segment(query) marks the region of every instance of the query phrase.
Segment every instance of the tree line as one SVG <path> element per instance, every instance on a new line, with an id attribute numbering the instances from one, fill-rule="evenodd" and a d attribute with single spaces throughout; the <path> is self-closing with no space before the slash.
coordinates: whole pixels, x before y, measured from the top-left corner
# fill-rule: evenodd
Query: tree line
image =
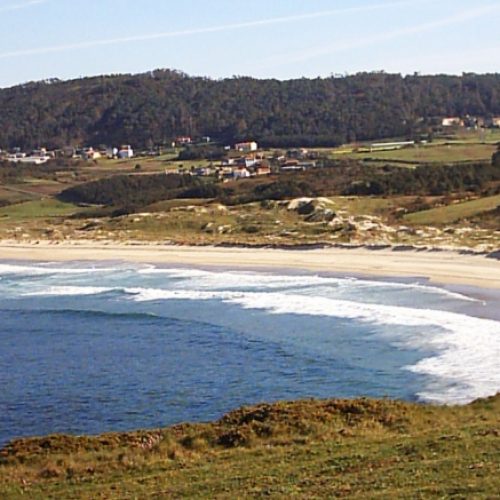
<path id="1" fill-rule="evenodd" d="M 103 205 L 114 209 L 103 213 L 120 215 L 142 210 L 146 206 L 163 200 L 192 198 L 215 199 L 227 205 L 232 205 L 269 200 L 281 200 L 302 196 L 367 195 L 387 196 L 392 195 L 443 195 L 455 192 L 470 192 L 492 194 L 499 192 L 500 169 L 489 163 L 481 163 L 448 166 L 422 165 L 413 169 L 387 165 L 379 168 L 364 165 L 360 162 L 341 160 L 325 160 L 325 167 L 298 173 L 290 173 L 272 176 L 266 180 L 257 178 L 226 183 L 217 183 L 185 175 L 119 175 L 75 186 L 64 191 L 58 196 L 61 200 L 74 203 Z"/>
<path id="2" fill-rule="evenodd" d="M 483 116 L 500 115 L 500 74 L 450 76 L 444 75 L 428 76 L 375 73 L 362 73 L 350 76 L 309 79 L 303 78 L 285 81 L 239 77 L 217 80 L 190 76 L 172 70 L 158 70 L 138 75 L 114 75 L 63 81 L 58 80 L 30 83 L 0 90 L 0 148 L 45 146 L 53 148 L 69 145 L 92 145 L 129 143 L 139 148 L 146 148 L 156 144 L 168 144 L 176 135 L 209 136 L 224 143 L 247 139 L 257 140 L 263 145 L 283 147 L 292 145 L 329 146 L 347 142 L 397 136 L 412 136 L 430 130 L 440 116 Z"/>

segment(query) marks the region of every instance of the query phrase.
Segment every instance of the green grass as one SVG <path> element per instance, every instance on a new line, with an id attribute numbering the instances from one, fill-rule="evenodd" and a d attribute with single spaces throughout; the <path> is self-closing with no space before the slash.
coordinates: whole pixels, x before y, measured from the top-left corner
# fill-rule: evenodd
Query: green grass
<path id="1" fill-rule="evenodd" d="M 468 161 L 489 161 L 497 146 L 490 144 L 429 144 L 416 147 L 410 147 L 397 150 L 364 152 L 354 152 L 345 154 L 340 156 L 356 159 L 367 159 L 408 162 L 415 163 L 448 163 Z"/>
<path id="2" fill-rule="evenodd" d="M 230 413 L 217 422 L 206 424 L 185 424 L 163 429 L 88 437 L 55 436 L 15 441 L 0 451 L 0 497 L 5 498 L 258 498 L 332 498 L 340 496 L 352 498 L 497 498 L 500 490 L 499 454 L 500 395 L 462 407 L 441 407 L 384 400 L 339 400 L 283 402 L 244 408 Z"/>
<path id="3" fill-rule="evenodd" d="M 45 198 L 47 199 L 36 200 L 8 206 L 0 209 L 0 217 L 18 220 L 67 216 L 73 214 L 79 210 L 75 205 L 61 202 L 51 198 Z"/>
<path id="4" fill-rule="evenodd" d="M 455 134 L 455 138 L 454 140 L 462 142 L 482 142 L 486 143 L 493 144 L 500 142 L 500 128 L 491 128 L 493 129 L 475 130 L 462 130 Z M 437 139 L 438 142 L 441 139 Z"/>
<path id="5" fill-rule="evenodd" d="M 0 188 L 0 202 L 6 205 L 10 204 L 21 203 L 35 199 L 35 195 L 29 194 L 27 192 L 1 187 Z"/>
<path id="6" fill-rule="evenodd" d="M 472 217 L 483 212 L 489 211 L 494 209 L 500 205 L 500 195 L 497 195 L 469 201 L 456 203 L 445 206 L 417 212 L 405 215 L 404 219 L 408 222 L 427 225 L 438 224 L 445 224 L 454 222 L 465 218 Z"/>
<path id="7" fill-rule="evenodd" d="M 211 162 L 205 159 L 180 161 L 176 160 L 177 154 L 170 153 L 155 157 L 136 157 L 129 159 L 112 159 L 102 158 L 97 161 L 97 164 L 89 163 L 85 170 L 107 173 L 126 173 L 135 172 L 139 173 L 143 172 L 147 173 L 158 172 L 175 169 L 182 167 L 188 170 L 192 167 L 204 166 L 208 166 Z M 135 171 L 135 166 L 139 164 L 141 166 L 141 170 Z"/>
<path id="8" fill-rule="evenodd" d="M 393 209 L 405 203 L 406 201 L 412 197 L 395 197 L 385 198 L 369 196 L 340 196 L 336 197 L 329 197 L 339 209 L 344 210 L 353 215 L 377 215 L 377 216 L 386 214 Z"/>

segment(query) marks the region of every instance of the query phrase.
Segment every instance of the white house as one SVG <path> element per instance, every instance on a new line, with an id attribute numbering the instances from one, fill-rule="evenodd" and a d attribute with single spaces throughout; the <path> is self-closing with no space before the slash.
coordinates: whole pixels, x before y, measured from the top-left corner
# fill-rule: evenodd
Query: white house
<path id="1" fill-rule="evenodd" d="M 174 141 L 175 145 L 182 146 L 187 145 L 192 143 L 192 138 L 189 136 L 177 136 Z"/>
<path id="2" fill-rule="evenodd" d="M 444 127 L 461 126 L 463 125 L 463 121 L 458 117 L 446 117 L 442 119 L 442 126 Z"/>
<path id="3" fill-rule="evenodd" d="M 241 168 L 235 168 L 232 173 L 234 178 L 237 179 L 247 178 L 251 177 L 251 175 L 249 171 L 244 167 L 239 167 Z"/>
<path id="4" fill-rule="evenodd" d="M 492 117 L 491 122 L 492 126 L 495 127 L 500 127 L 500 117 L 496 116 L 498 117 Z"/>
<path id="5" fill-rule="evenodd" d="M 133 150 L 130 145 L 122 145 L 119 150 L 118 153 L 118 158 L 123 159 L 127 159 L 131 158 L 135 155 L 134 154 Z"/>
<path id="6" fill-rule="evenodd" d="M 95 160 L 101 158 L 101 156 L 100 152 L 96 151 L 91 147 L 87 147 L 83 149 L 82 158 L 84 159 L 91 160 Z"/>
<path id="7" fill-rule="evenodd" d="M 258 149 L 258 145 L 255 141 L 252 141 L 248 142 L 243 142 L 235 144 L 234 149 L 241 152 L 246 152 L 255 151 Z"/>

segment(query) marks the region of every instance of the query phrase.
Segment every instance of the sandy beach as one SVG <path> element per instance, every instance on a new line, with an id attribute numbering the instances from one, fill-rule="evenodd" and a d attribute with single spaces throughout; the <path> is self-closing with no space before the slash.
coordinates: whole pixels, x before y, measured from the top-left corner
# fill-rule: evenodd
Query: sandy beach
<path id="1" fill-rule="evenodd" d="M 500 289 L 500 261 L 481 255 L 462 254 L 450 251 L 405 251 L 390 249 L 375 250 L 364 248 L 326 248 L 305 250 L 301 249 L 284 249 L 195 246 L 179 246 L 155 244 L 79 241 L 22 243 L 11 241 L 0 241 L 0 259 L 8 260 L 57 261 L 102 261 L 107 260 L 176 265 L 203 266 L 212 266 L 248 269 L 287 269 L 360 275 L 383 276 L 427 279 L 433 283 L 471 286 L 494 289 Z"/>

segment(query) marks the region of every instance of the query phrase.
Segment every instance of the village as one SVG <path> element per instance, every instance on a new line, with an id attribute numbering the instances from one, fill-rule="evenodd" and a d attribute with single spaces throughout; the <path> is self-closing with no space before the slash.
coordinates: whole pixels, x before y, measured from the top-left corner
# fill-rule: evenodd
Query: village
<path id="1" fill-rule="evenodd" d="M 296 147 L 287 149 L 261 148 L 254 139 L 227 145 L 212 140 L 209 136 L 193 137 L 185 135 L 177 136 L 167 145 L 152 145 L 146 149 L 136 150 L 132 145 L 106 146 L 67 147 L 60 149 L 39 148 L 25 151 L 18 147 L 7 150 L 0 150 L 0 161 L 18 164 L 41 165 L 54 160 L 73 160 L 87 162 L 91 165 L 114 160 L 125 162 L 133 160 L 136 170 L 141 170 L 141 164 L 135 162 L 144 159 L 156 159 L 164 165 L 165 174 L 180 174 L 201 177 L 210 177 L 223 182 L 267 175 L 303 171 L 322 167 L 324 158 L 329 155 L 335 157 L 355 158 L 378 161 L 376 157 L 368 158 L 366 154 L 395 151 L 404 149 L 413 150 L 432 146 L 431 134 L 410 140 L 404 138 L 390 139 L 374 142 L 363 142 L 344 145 L 334 148 L 310 148 Z M 458 144 L 454 139 L 462 134 L 473 134 L 479 142 L 484 142 L 487 134 L 500 127 L 500 117 L 466 117 L 449 116 L 434 119 L 437 133 L 434 138 L 443 138 L 433 144 Z"/>
<path id="2" fill-rule="evenodd" d="M 181 163 L 165 169 L 165 174 L 180 174 L 204 177 L 214 177 L 222 181 L 240 179 L 283 172 L 301 171 L 318 166 L 318 152 L 309 152 L 306 148 L 291 149 L 282 154 L 272 151 L 262 152 L 255 141 L 241 142 L 222 148 L 217 144 L 210 142 L 210 137 L 204 137 L 197 141 L 188 136 L 178 136 L 171 144 L 169 148 L 158 146 L 152 149 L 135 152 L 131 145 L 122 145 L 118 148 L 114 147 L 101 147 L 69 148 L 52 150 L 45 148 L 41 148 L 29 151 L 22 151 L 19 147 L 9 151 L 0 151 L 0 161 L 6 161 L 10 163 L 40 165 L 56 159 L 80 160 L 96 163 L 100 160 L 126 160 L 146 158 L 164 158 L 166 152 L 182 158 L 182 151 L 195 151 L 206 146 L 220 149 L 219 160 L 210 160 L 208 165 L 193 165 L 186 167 Z"/>

